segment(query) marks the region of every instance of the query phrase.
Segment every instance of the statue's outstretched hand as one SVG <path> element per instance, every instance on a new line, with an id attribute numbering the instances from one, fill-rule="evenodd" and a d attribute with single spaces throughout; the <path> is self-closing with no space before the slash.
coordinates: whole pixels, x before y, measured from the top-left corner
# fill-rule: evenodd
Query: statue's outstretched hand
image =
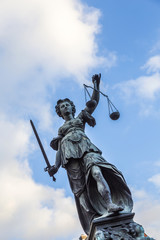
<path id="1" fill-rule="evenodd" d="M 95 83 L 96 82 L 98 87 L 99 83 L 100 85 L 101 74 L 96 74 L 92 76 L 92 82 Z"/>

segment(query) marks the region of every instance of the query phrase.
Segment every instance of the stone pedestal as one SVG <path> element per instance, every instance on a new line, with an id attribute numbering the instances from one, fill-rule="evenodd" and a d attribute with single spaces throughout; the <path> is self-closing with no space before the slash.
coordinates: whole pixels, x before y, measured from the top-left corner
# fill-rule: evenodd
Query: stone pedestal
<path id="1" fill-rule="evenodd" d="M 88 236 L 87 240 L 154 240 L 154 239 L 147 236 L 145 236 L 143 227 L 133 221 L 134 213 L 125 213 L 127 214 L 110 215 L 110 216 L 98 218 L 93 220 L 92 223 L 90 230 L 89 236 Z"/>

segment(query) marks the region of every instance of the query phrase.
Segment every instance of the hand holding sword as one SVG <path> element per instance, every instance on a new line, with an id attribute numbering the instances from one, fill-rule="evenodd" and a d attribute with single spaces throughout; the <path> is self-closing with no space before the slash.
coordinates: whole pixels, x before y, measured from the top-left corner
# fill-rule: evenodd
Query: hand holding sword
<path id="1" fill-rule="evenodd" d="M 48 171 L 49 175 L 53 177 L 53 181 L 56 181 L 56 177 L 55 179 L 54 175 L 58 170 L 58 169 L 55 165 L 51 166 L 48 159 L 42 144 L 37 132 L 32 120 L 30 120 L 31 125 L 34 133 L 36 137 L 38 143 L 44 158 L 47 165 L 47 167 L 43 169 L 45 170 L 43 171 Z"/>

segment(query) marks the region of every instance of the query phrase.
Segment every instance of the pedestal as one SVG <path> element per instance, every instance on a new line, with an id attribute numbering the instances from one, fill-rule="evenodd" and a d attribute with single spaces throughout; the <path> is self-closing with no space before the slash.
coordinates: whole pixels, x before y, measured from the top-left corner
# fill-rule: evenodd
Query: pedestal
<path id="1" fill-rule="evenodd" d="M 91 226 L 89 235 L 87 239 L 88 240 L 153 240 L 155 239 L 149 237 L 144 234 L 144 230 L 142 226 L 138 224 L 133 221 L 134 213 L 125 213 L 127 214 L 110 215 L 110 216 L 98 218 L 93 220 Z"/>

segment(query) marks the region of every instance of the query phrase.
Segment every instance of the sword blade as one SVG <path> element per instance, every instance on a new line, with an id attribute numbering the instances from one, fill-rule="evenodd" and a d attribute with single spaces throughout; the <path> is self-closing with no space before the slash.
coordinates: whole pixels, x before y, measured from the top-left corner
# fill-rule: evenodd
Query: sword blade
<path id="1" fill-rule="evenodd" d="M 46 172 L 48 167 L 49 168 L 51 168 L 51 166 L 48 159 L 42 144 L 37 132 L 32 120 L 30 120 L 31 125 L 34 133 L 35 135 L 40 148 L 44 158 L 47 165 L 47 168 L 46 167 L 45 170 Z"/>

